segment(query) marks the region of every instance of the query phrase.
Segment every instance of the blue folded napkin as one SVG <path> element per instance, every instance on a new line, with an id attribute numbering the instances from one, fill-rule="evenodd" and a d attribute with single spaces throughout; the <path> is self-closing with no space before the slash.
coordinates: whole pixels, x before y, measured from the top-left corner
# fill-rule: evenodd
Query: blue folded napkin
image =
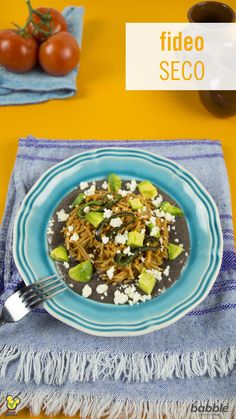
<path id="1" fill-rule="evenodd" d="M 0 232 L 0 256 L 1 264 L 0 287 L 0 306 L 22 283 L 14 263 L 12 252 L 12 232 L 15 216 L 25 195 L 42 173 L 57 162 L 82 151 L 104 147 L 130 147 L 144 149 L 179 162 L 199 179 L 214 198 L 219 209 L 224 239 L 224 255 L 220 273 L 207 298 L 183 318 L 166 328 L 144 336 L 119 338 L 107 338 L 91 336 L 69 327 L 53 318 L 42 309 L 36 309 L 19 323 L 6 325 L 0 329 L 0 414 L 7 410 L 6 399 L 8 394 L 20 398 L 19 410 L 27 405 L 36 416 L 42 408 L 49 414 L 56 414 L 62 409 L 66 415 L 75 415 L 79 410 L 82 418 L 98 419 L 106 415 L 110 418 L 156 419 L 166 414 L 169 419 L 202 417 L 195 411 L 202 406 L 210 409 L 225 408 L 223 418 L 233 417 L 236 412 L 236 371 L 235 367 L 236 355 L 236 260 L 228 179 L 220 142 L 204 140 L 194 141 L 72 141 L 40 140 L 30 137 L 20 140 L 14 171 L 11 178 L 4 217 Z"/>
<path id="2" fill-rule="evenodd" d="M 48 75 L 39 68 L 34 69 L 28 73 L 22 74 L 11 73 L 0 66 L 0 105 L 16 105 L 37 103 L 47 101 L 51 99 L 61 99 L 73 96 L 76 94 L 76 81 L 78 70 L 78 68 L 74 69 L 71 73 L 63 77 L 55 77 Z M 75 37 L 81 49 L 83 26 L 83 13 L 84 11 L 82 7 L 68 6 L 62 13 L 66 20 L 68 25 L 68 31 Z"/>

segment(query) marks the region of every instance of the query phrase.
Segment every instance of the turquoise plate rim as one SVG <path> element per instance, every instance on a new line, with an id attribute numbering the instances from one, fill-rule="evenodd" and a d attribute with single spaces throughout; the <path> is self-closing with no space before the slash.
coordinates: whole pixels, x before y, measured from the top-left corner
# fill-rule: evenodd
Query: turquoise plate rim
<path id="1" fill-rule="evenodd" d="M 45 189 L 59 176 L 67 171 L 72 170 L 98 159 L 103 159 L 106 164 L 106 157 L 117 159 L 121 157 L 132 160 L 141 159 L 144 164 L 153 164 L 159 166 L 159 170 L 164 169 L 169 171 L 169 176 L 191 188 L 206 212 L 209 222 L 208 252 L 204 260 L 208 267 L 199 274 L 198 282 L 187 299 L 183 294 L 182 300 L 165 310 L 166 298 L 172 298 L 179 293 L 178 288 L 171 287 L 162 296 L 140 305 L 141 310 L 135 306 L 118 306 L 98 303 L 91 300 L 86 300 L 69 289 L 65 292 L 44 303 L 44 308 L 53 316 L 67 324 L 87 333 L 103 336 L 116 336 L 139 335 L 163 328 L 173 323 L 190 311 L 206 297 L 212 286 L 219 272 L 223 253 L 223 240 L 218 209 L 213 199 L 203 185 L 199 182 L 197 178 L 180 165 L 164 157 L 150 152 L 128 148 L 122 149 L 115 147 L 91 150 L 71 156 L 48 169 L 38 180 L 29 191 L 22 203 L 15 220 L 13 240 L 13 253 L 16 265 L 24 281 L 27 285 L 36 281 L 34 270 L 35 266 L 31 265 L 29 251 L 26 244 L 30 241 L 30 234 L 27 234 L 27 227 L 32 220 L 32 213 L 37 213 L 37 199 L 42 198 L 45 193 Z M 94 316 L 94 311 L 101 315 L 101 306 L 103 311 L 111 315 L 111 320 L 104 322 L 104 319 L 98 320 L 99 316 Z M 127 307 L 133 321 L 118 321 L 117 312 L 122 317 L 122 313 L 127 313 Z M 76 296 L 80 304 L 78 312 L 70 309 L 70 303 Z M 158 307 L 160 301 L 162 309 L 161 315 L 153 314 L 154 305 Z M 48 275 L 56 272 L 54 264 L 47 261 L 50 265 L 50 271 Z M 46 229 L 42 243 L 42 248 L 46 247 Z M 191 236 L 190 215 L 187 219 Z M 184 276 L 185 268 L 180 276 Z M 172 194 L 175 200 L 179 200 Z M 145 178 L 150 178 L 148 174 Z M 51 210 L 53 212 L 55 205 Z"/>

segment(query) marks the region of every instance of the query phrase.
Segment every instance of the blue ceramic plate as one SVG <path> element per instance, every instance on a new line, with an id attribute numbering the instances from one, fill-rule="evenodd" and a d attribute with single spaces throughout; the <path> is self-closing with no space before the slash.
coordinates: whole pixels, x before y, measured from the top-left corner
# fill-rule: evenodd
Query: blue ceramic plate
<path id="1" fill-rule="evenodd" d="M 124 179 L 134 178 L 138 180 L 148 179 L 173 198 L 184 210 L 189 229 L 191 249 L 187 264 L 183 270 L 180 277 L 167 291 L 156 298 L 141 304 L 131 306 L 127 305 L 119 306 L 98 302 L 84 298 L 69 289 L 44 304 L 45 309 L 53 316 L 65 323 L 90 334 L 106 336 L 115 336 L 138 335 L 150 332 L 167 326 L 179 319 L 191 310 L 205 298 L 213 284 L 219 271 L 222 257 L 222 235 L 218 212 L 217 208 L 212 198 L 198 180 L 181 166 L 163 157 L 146 152 L 130 149 L 109 148 L 90 151 L 76 155 L 56 165 L 47 171 L 36 183 L 27 195 L 22 204 L 15 222 L 14 237 L 14 256 L 17 267 L 26 284 L 30 284 L 45 276 L 56 273 L 55 265 L 48 255 L 48 251 L 46 231 L 48 222 L 57 206 L 66 195 L 82 181 L 89 181 L 103 179 L 111 172 L 117 173 Z"/>

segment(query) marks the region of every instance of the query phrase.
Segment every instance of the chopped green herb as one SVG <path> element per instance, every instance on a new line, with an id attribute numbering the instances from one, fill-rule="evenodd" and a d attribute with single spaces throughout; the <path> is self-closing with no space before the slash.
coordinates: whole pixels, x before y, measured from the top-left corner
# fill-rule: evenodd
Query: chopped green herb
<path id="1" fill-rule="evenodd" d="M 79 205 L 84 201 L 86 197 L 85 194 L 81 193 L 75 198 L 75 199 L 71 205 L 73 206 L 71 207 L 75 207 Z"/>
<path id="2" fill-rule="evenodd" d="M 110 229 L 106 234 L 109 238 L 114 237 L 118 232 L 120 230 L 126 227 L 131 224 L 135 221 L 135 216 L 132 212 L 126 211 L 122 211 L 124 212 L 119 212 L 115 214 L 114 214 L 110 217 L 103 220 L 102 222 L 98 227 L 95 234 L 96 239 L 101 242 L 102 240 L 102 234 L 104 227 L 108 225 L 112 219 L 117 218 L 124 217 L 124 220 L 121 226 Z"/>

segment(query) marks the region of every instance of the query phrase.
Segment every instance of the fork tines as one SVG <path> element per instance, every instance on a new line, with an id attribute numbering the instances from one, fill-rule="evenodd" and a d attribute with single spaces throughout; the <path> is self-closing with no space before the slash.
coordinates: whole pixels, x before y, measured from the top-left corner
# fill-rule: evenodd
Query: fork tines
<path id="1" fill-rule="evenodd" d="M 22 300 L 28 308 L 32 309 L 34 308 L 46 300 L 55 296 L 60 293 L 66 289 L 65 283 L 62 281 L 62 277 L 57 274 L 55 274 L 48 277 L 43 278 L 40 280 L 28 286 L 20 291 L 20 295 Z"/>

